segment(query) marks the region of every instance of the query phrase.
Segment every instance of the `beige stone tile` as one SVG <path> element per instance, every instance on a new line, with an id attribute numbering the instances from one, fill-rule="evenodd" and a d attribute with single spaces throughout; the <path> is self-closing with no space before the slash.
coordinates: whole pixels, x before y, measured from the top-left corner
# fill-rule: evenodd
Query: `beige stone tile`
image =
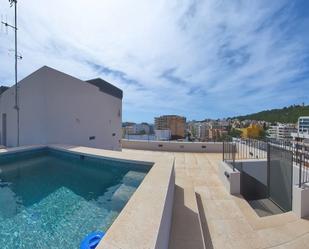
<path id="1" fill-rule="evenodd" d="M 262 239 L 263 237 L 263 246 L 266 247 L 272 247 L 290 242 L 291 241 L 300 236 L 298 231 L 292 230 L 291 228 L 290 230 L 288 226 L 281 227 L 283 226 L 279 226 L 277 227 L 258 230 L 257 232 Z"/>
<path id="2" fill-rule="evenodd" d="M 121 249 L 121 248 L 114 244 L 110 241 L 107 241 L 104 239 L 103 238 L 97 246 L 96 249 L 107 249 L 105 248 L 112 249 Z"/>
<path id="3" fill-rule="evenodd" d="M 232 219 L 243 218 L 243 216 L 236 204 L 231 200 L 213 200 L 207 199 L 209 200 L 204 200 L 202 199 L 203 206 L 205 210 L 206 216 L 207 218 L 212 219 Z"/>
<path id="4" fill-rule="evenodd" d="M 184 161 L 186 164 L 188 168 L 192 168 L 196 167 L 197 163 L 196 157 L 195 157 L 194 153 L 184 153 Z"/>
<path id="5" fill-rule="evenodd" d="M 212 187 L 198 186 L 199 187 L 195 187 L 195 191 L 200 194 L 201 198 L 213 200 L 229 200 L 232 198 L 231 196 L 226 190 L 223 186 L 216 187 Z"/>
<path id="6" fill-rule="evenodd" d="M 303 236 L 297 238 L 284 244 L 278 246 L 272 247 L 275 249 L 302 249 L 309 248 L 309 235 L 308 233 Z"/>
<path id="7" fill-rule="evenodd" d="M 196 168 L 185 168 L 185 171 L 188 176 L 194 178 L 202 178 L 209 177 L 209 178 L 213 176 L 217 176 L 216 172 L 211 168 L 205 169 L 203 169 L 200 167 Z"/>
<path id="8" fill-rule="evenodd" d="M 240 239 L 251 236 L 253 234 L 253 230 L 250 226 L 245 219 L 214 219 L 216 220 L 211 220 L 213 236 L 216 237 L 224 237 L 226 241 L 227 240 L 235 240 Z"/>
<path id="9" fill-rule="evenodd" d="M 260 238 L 253 237 L 251 238 L 239 238 L 235 240 L 226 240 L 222 237 L 218 237 L 213 239 L 213 249 L 261 249 L 264 247 L 261 247 L 260 242 Z"/>
<path id="10" fill-rule="evenodd" d="M 202 186 L 213 187 L 217 187 L 222 186 L 222 183 L 218 176 L 214 174 L 211 174 L 209 178 L 207 175 L 203 176 L 197 177 L 192 178 L 195 187 L 196 186 Z"/>

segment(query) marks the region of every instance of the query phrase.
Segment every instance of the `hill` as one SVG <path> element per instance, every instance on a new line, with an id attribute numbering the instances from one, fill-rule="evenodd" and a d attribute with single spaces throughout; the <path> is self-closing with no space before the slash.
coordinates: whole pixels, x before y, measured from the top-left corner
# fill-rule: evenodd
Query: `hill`
<path id="1" fill-rule="evenodd" d="M 309 105 L 306 106 L 294 105 L 293 106 L 285 107 L 281 109 L 275 109 L 262 111 L 260 112 L 247 115 L 235 117 L 236 118 L 240 120 L 260 120 L 275 123 L 273 122 L 290 123 L 296 123 L 298 120 L 299 116 L 309 116 Z"/>

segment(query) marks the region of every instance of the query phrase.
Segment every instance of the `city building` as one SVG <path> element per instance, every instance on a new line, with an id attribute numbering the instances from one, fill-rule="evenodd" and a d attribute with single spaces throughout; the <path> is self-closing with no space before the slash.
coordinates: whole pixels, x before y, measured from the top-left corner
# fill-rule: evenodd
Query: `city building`
<path id="1" fill-rule="evenodd" d="M 226 131 L 222 129 L 220 129 L 212 128 L 208 130 L 208 139 L 211 141 L 216 141 L 225 136 L 228 134 L 228 131 Z"/>
<path id="2" fill-rule="evenodd" d="M 167 129 L 163 130 L 157 130 L 153 131 L 155 132 L 155 140 L 164 141 L 170 140 L 171 138 L 171 130 Z"/>
<path id="3" fill-rule="evenodd" d="M 2 92 L 0 96 L 0 128 L 1 136 L 0 140 L 3 146 L 12 147 L 18 145 L 18 129 L 19 131 L 19 146 L 39 144 L 67 144 L 117 150 L 121 149 L 120 138 L 121 140 L 122 110 L 122 99 L 123 93 L 120 89 L 101 79 L 96 79 L 85 81 L 76 78 L 46 66 L 44 66 L 31 74 L 18 83 L 19 125 L 19 130 L 18 126 L 17 112 L 15 106 L 15 90 L 14 86 Z"/>
<path id="4" fill-rule="evenodd" d="M 138 135 L 150 134 L 150 126 L 146 123 L 142 123 L 138 124 L 134 123 L 130 123 L 126 122 L 128 123 L 123 124 L 122 130 L 123 128 L 123 134 L 125 135 L 140 134 Z"/>
<path id="5" fill-rule="evenodd" d="M 297 132 L 297 129 L 294 124 L 283 124 L 279 123 L 276 125 L 271 125 L 267 131 L 268 135 L 268 138 L 280 140 L 288 140 L 292 139 L 292 135 L 290 134 Z"/>
<path id="6" fill-rule="evenodd" d="M 300 117 L 298 121 L 298 126 L 299 132 L 304 133 L 305 133 L 309 134 L 309 116 L 302 116 L 304 117 Z"/>
<path id="7" fill-rule="evenodd" d="M 224 120 L 216 120 L 218 121 L 211 120 L 207 120 L 209 121 L 197 122 L 190 122 L 187 124 L 188 128 L 188 130 L 191 134 L 193 139 L 197 139 L 197 140 L 202 142 L 207 141 L 213 141 L 220 140 L 222 137 L 227 135 L 228 131 L 227 127 L 229 126 L 229 122 L 228 122 Z"/>
<path id="8" fill-rule="evenodd" d="M 292 133 L 291 135 L 295 141 L 302 142 L 309 144 L 309 116 L 303 116 L 298 118 L 298 124 L 297 131 Z"/>
<path id="9" fill-rule="evenodd" d="M 168 130 L 168 128 L 171 132 L 171 138 L 174 139 L 180 139 L 185 137 L 186 118 L 176 115 L 163 115 L 165 116 L 156 117 L 155 120 L 155 130 Z"/>
<path id="10" fill-rule="evenodd" d="M 134 133 L 135 131 L 134 126 L 133 125 L 130 125 L 122 127 L 123 133 L 123 135 L 127 135 L 136 134 Z"/>
<path id="11" fill-rule="evenodd" d="M 207 123 L 202 123 L 197 126 L 197 138 L 201 141 L 205 141 L 209 140 L 209 133 L 210 125 Z"/>
<path id="12" fill-rule="evenodd" d="M 150 128 L 148 124 L 146 123 L 142 123 L 138 124 L 134 124 L 133 126 L 133 130 L 134 134 L 149 134 L 150 132 Z"/>

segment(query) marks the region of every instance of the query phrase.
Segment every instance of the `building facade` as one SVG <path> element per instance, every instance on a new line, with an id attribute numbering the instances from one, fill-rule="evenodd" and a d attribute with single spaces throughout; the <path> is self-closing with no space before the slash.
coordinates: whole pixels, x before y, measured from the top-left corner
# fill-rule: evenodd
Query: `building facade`
<path id="1" fill-rule="evenodd" d="M 167 129 L 165 130 L 157 130 L 153 131 L 155 132 L 155 140 L 163 141 L 167 141 L 171 139 L 171 130 Z"/>
<path id="2" fill-rule="evenodd" d="M 292 135 L 290 135 L 298 130 L 294 124 L 278 124 L 274 126 L 270 126 L 267 132 L 268 134 L 268 138 L 280 140 L 290 140 L 292 139 Z"/>
<path id="3" fill-rule="evenodd" d="M 186 119 L 187 118 L 175 115 L 163 115 L 165 116 L 156 117 L 155 120 L 155 130 L 170 130 L 171 132 L 171 138 L 174 139 L 178 139 L 183 138 L 185 137 Z"/>
<path id="4" fill-rule="evenodd" d="M 299 117 L 298 122 L 297 131 L 292 133 L 293 140 L 300 142 L 305 142 L 303 143 L 309 144 L 309 116 L 301 116 L 303 117 Z"/>
<path id="5" fill-rule="evenodd" d="M 94 147 L 106 149 L 119 150 L 121 149 L 122 95 L 122 91 L 118 88 L 101 79 L 95 79 L 87 81 L 83 81 L 49 67 L 44 66 L 22 80 L 18 84 L 19 118 L 19 145 L 52 144 L 62 144 Z M 0 140 L 3 145 L 10 147 L 17 146 L 17 112 L 15 108 L 15 95 L 14 86 L 4 91 L 0 96 L 0 129 L 1 135 Z"/>
<path id="6" fill-rule="evenodd" d="M 133 127 L 134 134 L 149 134 L 150 132 L 150 128 L 148 124 L 144 123 L 139 123 L 141 124 L 134 124 Z"/>
<path id="7" fill-rule="evenodd" d="M 200 141 L 205 141 L 209 140 L 210 130 L 209 132 L 210 128 L 210 125 L 207 123 L 202 123 L 197 126 L 197 136 Z"/>

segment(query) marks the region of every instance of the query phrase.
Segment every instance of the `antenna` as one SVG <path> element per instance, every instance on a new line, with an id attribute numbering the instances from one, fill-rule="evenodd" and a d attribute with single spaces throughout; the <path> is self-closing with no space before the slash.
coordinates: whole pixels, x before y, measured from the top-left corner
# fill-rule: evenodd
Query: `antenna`
<path id="1" fill-rule="evenodd" d="M 14 25 L 9 24 L 6 18 L 6 21 L 1 21 L 1 24 L 5 26 L 7 30 L 8 27 L 13 29 L 14 30 L 15 38 L 15 51 L 14 49 L 15 55 L 15 104 L 14 109 L 16 109 L 17 115 L 17 146 L 19 146 L 20 134 L 19 135 L 20 130 L 19 123 L 19 110 L 18 95 L 18 91 L 17 72 L 18 66 L 17 62 L 19 58 L 20 60 L 22 57 L 18 55 L 17 44 L 17 0 L 9 0 L 10 6 L 11 7 L 15 6 L 14 7 L 14 12 L 15 16 L 14 21 Z"/>
<path id="2" fill-rule="evenodd" d="M 22 60 L 23 58 L 21 54 L 22 53 L 17 52 L 17 59 Z M 13 49 L 9 49 L 8 51 L 8 55 L 10 55 L 14 52 L 15 54 L 15 50 Z"/>
<path id="3" fill-rule="evenodd" d="M 8 28 L 7 17 L 5 14 L 5 20 L 6 18 L 5 22 L 2 14 L 1 15 L 1 34 L 4 30 L 5 28 L 5 34 L 8 34 Z"/>

